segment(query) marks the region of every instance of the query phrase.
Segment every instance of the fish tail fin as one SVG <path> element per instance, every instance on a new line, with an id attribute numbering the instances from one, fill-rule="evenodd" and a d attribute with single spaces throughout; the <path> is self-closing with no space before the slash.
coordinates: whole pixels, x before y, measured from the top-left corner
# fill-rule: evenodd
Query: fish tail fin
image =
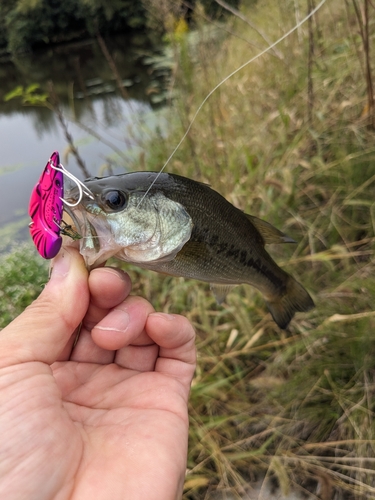
<path id="1" fill-rule="evenodd" d="M 308 311 L 315 306 L 313 301 L 306 289 L 291 276 L 288 276 L 286 286 L 286 292 L 282 295 L 278 295 L 266 300 L 266 303 L 271 314 L 274 320 L 281 329 L 286 329 L 289 323 L 297 311 L 302 312 Z"/>

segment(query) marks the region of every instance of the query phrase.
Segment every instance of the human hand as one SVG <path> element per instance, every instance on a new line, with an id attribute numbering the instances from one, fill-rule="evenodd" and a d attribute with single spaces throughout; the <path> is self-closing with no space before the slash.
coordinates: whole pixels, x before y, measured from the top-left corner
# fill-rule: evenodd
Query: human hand
<path id="1" fill-rule="evenodd" d="M 88 275 L 81 258 L 76 250 L 70 249 L 57 257 L 50 280 L 37 300 L 0 333 L 0 497 L 12 500 L 77 499 L 175 500 L 181 497 L 186 465 L 188 428 L 187 400 L 196 362 L 193 327 L 181 316 L 156 313 L 147 301 L 129 294 L 131 286 L 129 277 L 121 271 L 109 268 L 95 269 Z M 78 343 L 74 348 L 75 330 L 84 319 Z"/>

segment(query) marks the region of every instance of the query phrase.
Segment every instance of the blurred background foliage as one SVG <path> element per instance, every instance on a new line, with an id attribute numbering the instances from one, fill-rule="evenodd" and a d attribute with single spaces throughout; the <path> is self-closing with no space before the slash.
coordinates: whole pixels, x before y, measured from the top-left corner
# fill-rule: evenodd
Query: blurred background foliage
<path id="1" fill-rule="evenodd" d="M 161 7 L 148 1 L 118 0 L 107 1 L 103 0 L 65 0 L 61 2 L 57 0 L 0 0 L 0 48 L 14 54 L 53 44 L 86 38 L 95 35 L 98 31 L 105 35 L 147 28 L 150 18 L 149 11 Z M 182 15 L 194 8 L 195 0 L 188 4 L 181 2 L 173 2 L 173 10 L 175 14 Z M 223 9 L 213 0 L 202 0 L 206 8 L 213 16 L 218 16 Z M 152 25 L 153 30 L 160 32 L 161 24 Z M 239 0 L 228 0 L 228 4 L 237 5 Z"/>
<path id="2" fill-rule="evenodd" d="M 276 260 L 310 290 L 317 307 L 307 314 L 298 314 L 287 331 L 280 331 L 271 320 L 257 291 L 247 286 L 236 287 L 222 307 L 216 304 L 207 285 L 189 280 L 164 277 L 124 265 L 134 281 L 133 293 L 144 295 L 158 310 L 185 314 L 197 329 L 198 364 L 190 399 L 190 443 L 184 500 L 208 500 L 253 498 L 259 482 L 277 487 L 286 495 L 293 491 L 323 500 L 367 500 L 375 497 L 375 286 L 374 275 L 375 209 L 374 192 L 375 174 L 374 119 L 372 75 L 374 64 L 375 8 L 368 0 L 329 0 L 316 15 L 277 46 L 232 77 L 211 96 L 198 115 L 188 135 L 166 169 L 210 184 L 239 208 L 271 222 L 297 240 L 298 244 L 269 249 Z M 193 9 L 188 20 L 180 17 L 180 2 L 147 0 L 147 26 L 162 25 L 166 43 L 161 55 L 154 58 L 154 64 L 167 68 L 167 130 L 157 131 L 130 165 L 132 169 L 159 170 L 187 129 L 204 97 L 224 78 L 292 28 L 315 5 L 311 0 L 276 2 L 269 0 L 246 4 L 222 25 L 200 4 Z M 8 260 L 2 277 L 1 308 L 12 306 L 3 325 L 31 299 L 47 276 L 39 267 L 30 278 L 34 287 L 29 293 L 27 273 L 15 274 L 19 257 Z M 39 266 L 37 257 L 28 259 L 28 266 Z"/>

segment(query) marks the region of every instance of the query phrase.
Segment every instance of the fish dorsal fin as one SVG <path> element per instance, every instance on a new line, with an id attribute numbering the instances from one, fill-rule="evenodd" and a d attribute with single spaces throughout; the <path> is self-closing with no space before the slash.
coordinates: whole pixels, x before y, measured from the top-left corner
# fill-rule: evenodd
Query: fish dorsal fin
<path id="1" fill-rule="evenodd" d="M 235 285 L 219 284 L 212 283 L 211 282 L 210 287 L 215 297 L 218 304 L 221 304 L 225 299 L 227 295 Z"/>
<path id="2" fill-rule="evenodd" d="M 246 216 L 255 227 L 263 238 L 265 244 L 295 243 L 297 242 L 273 226 L 269 223 L 254 216 L 245 213 Z"/>

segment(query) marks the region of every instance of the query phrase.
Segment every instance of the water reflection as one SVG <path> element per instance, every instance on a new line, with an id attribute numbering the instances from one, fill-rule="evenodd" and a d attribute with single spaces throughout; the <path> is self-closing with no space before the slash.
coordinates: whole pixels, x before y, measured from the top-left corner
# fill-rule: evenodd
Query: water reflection
<path id="1" fill-rule="evenodd" d="M 106 94 L 115 90 L 116 86 L 115 76 L 95 39 L 83 42 L 61 46 L 42 52 L 34 53 L 15 57 L 10 60 L 1 62 L 0 67 L 0 110 L 2 114 L 9 112 L 18 107 L 14 100 L 3 104 L 3 97 L 9 92 L 19 85 L 26 87 L 32 84 L 39 83 L 43 89 L 47 91 L 47 82 L 53 80 L 56 91 L 61 101 L 66 104 L 71 103 L 73 97 L 81 100 L 76 102 L 75 107 L 78 120 L 81 113 L 89 103 L 82 102 L 81 98 L 96 94 Z M 142 101 L 148 101 L 147 90 L 151 83 L 149 69 L 144 64 L 145 57 L 155 51 L 146 37 L 137 36 L 130 39 L 125 37 L 116 37 L 107 41 L 107 47 L 120 78 L 128 88 L 129 97 Z"/>
<path id="2" fill-rule="evenodd" d="M 26 215 L 30 193 L 52 151 L 59 150 L 64 163 L 78 178 L 83 178 L 72 155 L 66 155 L 68 144 L 55 114 L 45 107 L 22 106 L 20 100 L 2 101 L 5 95 L 19 85 L 25 87 L 38 82 L 42 90 L 47 90 L 47 81 L 52 80 L 71 135 L 91 174 L 96 175 L 107 165 L 117 172 L 121 171 L 139 154 L 142 147 L 142 140 L 146 138 L 156 119 L 148 91 L 151 85 L 155 90 L 155 81 L 151 81 L 148 68 L 142 62 L 143 56 L 152 50 L 145 40 L 117 38 L 108 42 L 108 48 L 116 65 L 118 76 L 125 85 L 126 100 L 118 91 L 116 80 L 98 44 L 93 40 L 83 43 L 60 47 L 41 53 L 28 55 L 0 64 L 0 173 L 0 229 L 10 222 L 16 222 Z"/>

